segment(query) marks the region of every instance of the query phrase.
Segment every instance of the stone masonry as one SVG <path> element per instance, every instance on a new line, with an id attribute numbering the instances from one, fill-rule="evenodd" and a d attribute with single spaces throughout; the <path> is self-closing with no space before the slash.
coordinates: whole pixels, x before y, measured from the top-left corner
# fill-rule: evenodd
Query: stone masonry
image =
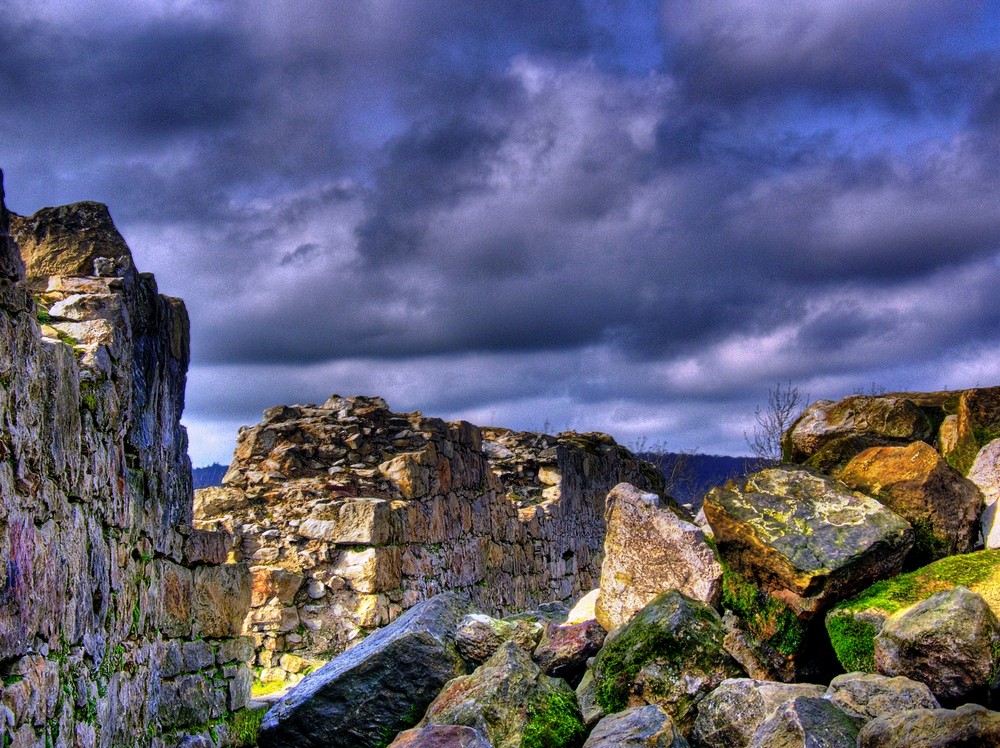
<path id="1" fill-rule="evenodd" d="M 32 746 L 173 746 L 200 734 L 199 746 L 224 744 L 226 715 L 244 706 L 250 693 L 252 641 L 239 635 L 251 597 L 247 567 L 226 562 L 231 541 L 223 534 L 192 529 L 191 474 L 181 416 L 188 359 L 188 320 L 182 301 L 159 295 L 153 276 L 136 272 L 130 252 L 103 204 L 83 203 L 43 210 L 26 219 L 9 214 L 3 206 L 0 181 L 0 570 L 0 744 L 17 748 Z"/>
<path id="2" fill-rule="evenodd" d="M 638 460 L 606 435 L 567 433 L 551 436 L 448 422 L 414 413 L 394 414 L 380 398 L 334 396 L 321 405 L 277 406 L 266 411 L 262 423 L 240 431 L 235 457 L 222 486 L 196 492 L 196 525 L 234 531 L 253 575 L 253 594 L 246 628 L 257 643 L 257 662 L 262 680 L 294 680 L 305 668 L 338 654 L 371 630 L 386 625 L 412 605 L 447 589 L 463 593 L 482 609 L 496 615 L 522 611 L 547 601 L 568 600 L 598 585 L 605 528 L 605 495 L 623 480 L 647 490 L 663 492 L 663 478 L 654 466 Z"/>

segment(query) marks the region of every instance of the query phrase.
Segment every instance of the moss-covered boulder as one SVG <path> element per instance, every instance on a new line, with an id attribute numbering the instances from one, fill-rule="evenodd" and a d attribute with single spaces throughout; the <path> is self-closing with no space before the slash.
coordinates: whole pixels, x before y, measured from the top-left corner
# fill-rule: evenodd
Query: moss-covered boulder
<path id="1" fill-rule="evenodd" d="M 868 494 L 909 522 L 914 529 L 915 543 L 908 562 L 911 568 L 921 566 L 946 556 L 967 552 L 973 548 L 978 536 L 978 520 L 983 498 L 977 486 L 948 464 L 936 450 L 924 442 L 916 441 L 904 447 L 874 447 L 859 454 L 841 471 L 839 478 L 850 487 Z"/>
<path id="2" fill-rule="evenodd" d="M 869 434 L 850 434 L 835 438 L 826 443 L 802 463 L 804 466 L 837 478 L 846 465 L 859 454 L 872 447 L 885 446 L 896 446 L 900 445 L 900 440 Z"/>
<path id="3" fill-rule="evenodd" d="M 847 671 L 875 672 L 874 639 L 890 614 L 910 607 L 938 592 L 962 585 L 981 595 L 995 613 L 1000 613 L 1000 550 L 991 550 L 944 558 L 913 572 L 878 582 L 856 596 L 842 602 L 830 610 L 826 617 L 826 628 L 837 657 Z"/>
<path id="4" fill-rule="evenodd" d="M 810 406 L 783 436 L 782 444 L 785 461 L 803 463 L 832 441 L 849 436 L 873 437 L 883 440 L 898 440 L 898 444 L 919 440 L 931 441 L 934 434 L 934 427 L 925 412 L 909 398 L 897 395 L 868 396 L 856 395 L 838 401 L 820 400 Z"/>
<path id="5" fill-rule="evenodd" d="M 708 492 L 703 508 L 714 532 L 718 550 L 727 567 L 789 606 L 801 619 L 809 619 L 829 605 L 858 592 L 877 580 L 898 574 L 913 541 L 912 529 L 904 520 L 872 498 L 850 489 L 841 482 L 804 468 L 782 467 L 765 470 Z"/>
<path id="6" fill-rule="evenodd" d="M 470 675 L 458 677 L 448 682 L 428 708 L 420 726 L 437 725 L 462 725 L 473 728 L 487 738 L 494 748 L 579 748 L 587 735 L 574 692 L 563 680 L 544 675 L 522 648 L 511 640 L 502 644 L 490 658 Z"/>
<path id="7" fill-rule="evenodd" d="M 687 732 L 693 724 L 698 703 L 725 679 L 743 675 L 738 665 L 723 648 L 725 629 L 717 612 L 708 605 L 672 590 L 660 595 L 633 616 L 629 623 L 617 630 L 596 658 L 593 669 L 597 700 L 604 712 L 613 713 L 629 707 L 647 704 L 660 704 L 683 732 Z"/>
<path id="8" fill-rule="evenodd" d="M 751 741 L 757 730 L 769 715 L 782 706 L 799 696 L 822 697 L 824 690 L 822 686 L 809 684 L 789 684 L 741 678 L 726 680 L 701 702 L 693 729 L 689 736 L 689 742 L 696 748 L 753 748 Z"/>
<path id="9" fill-rule="evenodd" d="M 924 682 L 942 703 L 954 705 L 985 696 L 997 667 L 1000 650 L 1000 622 L 983 598 L 960 585 L 948 590 L 940 592 L 913 606 L 890 616 L 875 639 L 874 657 L 877 670 L 885 675 L 901 675 Z"/>
<path id="10" fill-rule="evenodd" d="M 941 709 L 916 709 L 898 712 L 872 721 L 862 729 L 858 739 L 858 748 L 987 748 L 1000 745 L 1000 713 L 988 710 L 979 705 L 967 704 L 955 710 Z"/>
<path id="11" fill-rule="evenodd" d="M 942 444 L 942 451 L 950 464 L 964 474 L 968 473 L 982 447 L 995 439 L 1000 438 L 1000 387 L 969 389 L 962 392 L 959 399 L 955 421 L 946 445 Z"/>
<path id="12" fill-rule="evenodd" d="M 468 663 L 479 664 L 490 658 L 504 641 L 513 641 L 526 651 L 531 652 L 539 642 L 545 627 L 540 621 L 526 618 L 512 620 L 498 619 L 478 612 L 465 616 L 460 622 L 455 635 L 458 651 Z"/>

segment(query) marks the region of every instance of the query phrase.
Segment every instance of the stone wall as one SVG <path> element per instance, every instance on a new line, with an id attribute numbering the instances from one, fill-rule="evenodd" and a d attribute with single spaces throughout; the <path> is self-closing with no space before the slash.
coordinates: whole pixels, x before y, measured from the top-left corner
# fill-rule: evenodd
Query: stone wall
<path id="1" fill-rule="evenodd" d="M 172 746 L 193 733 L 223 743 L 226 716 L 247 703 L 253 642 L 239 636 L 249 601 L 249 574 L 244 566 L 226 563 L 230 540 L 224 535 L 191 528 L 192 492 L 185 430 L 180 424 L 188 357 L 188 321 L 182 301 L 159 295 L 152 275 L 137 273 L 129 251 L 102 204 L 84 203 L 40 211 L 27 219 L 11 215 L 3 208 L 0 176 L 0 569 L 7 571 L 0 579 L 0 744 L 6 746 Z"/>
<path id="2" fill-rule="evenodd" d="M 663 490 L 663 477 L 651 464 L 638 461 L 606 435 L 566 433 L 553 436 L 480 428 L 465 422 L 449 423 L 417 413 L 393 414 L 382 399 L 332 397 L 322 405 L 279 406 L 265 411 L 263 423 L 240 431 L 234 461 L 221 486 L 196 492 L 197 524 L 235 531 L 253 576 L 252 608 L 246 624 L 257 643 L 257 662 L 262 680 L 289 680 L 315 661 L 325 661 L 368 632 L 391 622 L 405 609 L 446 589 L 463 593 L 483 609 L 496 615 L 521 611 L 547 601 L 568 600 L 598 585 L 605 526 L 605 495 L 614 485 L 625 480 L 647 490 Z"/>

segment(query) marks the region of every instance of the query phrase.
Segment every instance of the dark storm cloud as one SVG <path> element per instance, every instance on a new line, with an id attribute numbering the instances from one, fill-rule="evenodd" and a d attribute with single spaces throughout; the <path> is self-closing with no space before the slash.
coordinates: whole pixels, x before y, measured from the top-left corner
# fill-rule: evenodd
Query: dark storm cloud
<path id="1" fill-rule="evenodd" d="M 737 450 L 752 406 L 775 382 L 794 378 L 817 396 L 834 396 L 879 378 L 886 387 L 974 383 L 996 360 L 1000 271 L 1000 151 L 996 2 L 832 0 L 775 4 L 759 0 L 520 2 L 330 3 L 221 2 L 184 6 L 0 2 L 0 98 L 6 105 L 0 127 L 11 208 L 27 213 L 45 204 L 88 198 L 107 200 L 143 269 L 154 270 L 164 291 L 185 297 L 192 314 L 194 361 L 189 407 L 195 442 L 222 443 L 211 431 L 278 401 L 322 400 L 333 390 L 385 394 L 394 406 L 537 428 L 550 412 L 556 425 L 616 429 L 627 435 L 679 433 Z"/>

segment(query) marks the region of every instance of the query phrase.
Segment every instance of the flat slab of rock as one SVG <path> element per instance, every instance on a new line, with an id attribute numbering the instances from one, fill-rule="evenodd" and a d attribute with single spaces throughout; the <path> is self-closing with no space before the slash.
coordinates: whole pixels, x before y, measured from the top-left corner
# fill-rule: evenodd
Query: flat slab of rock
<path id="1" fill-rule="evenodd" d="M 267 713 L 261 726 L 259 741 L 260 748 L 276 748 L 292 745 L 304 748 L 363 748 L 385 745 L 386 738 L 414 725 L 447 681 L 464 671 L 464 663 L 455 646 L 454 633 L 461 618 L 472 611 L 471 604 L 455 594 L 444 593 L 416 605 L 387 627 L 372 634 L 360 643 L 309 675 Z"/>
<path id="2" fill-rule="evenodd" d="M 703 509 L 714 531 L 721 556 L 732 569 L 754 581 L 794 610 L 803 620 L 811 617 L 822 609 L 861 590 L 877 580 L 898 574 L 914 540 L 910 524 L 869 496 L 848 489 L 843 483 L 803 468 L 782 467 L 765 470 L 708 492 Z"/>
<path id="3" fill-rule="evenodd" d="M 509 641 L 502 644 L 490 659 L 469 675 L 461 676 L 448 682 L 428 709 L 420 726 L 439 725 L 462 725 L 473 728 L 488 739 L 494 748 L 517 748 L 535 745 L 550 748 L 574 748 L 581 743 L 586 733 L 575 694 L 564 681 L 544 675 L 523 649 Z"/>
<path id="4" fill-rule="evenodd" d="M 479 732 L 470 727 L 453 725 L 434 725 L 426 727 L 410 729 L 399 734 L 387 748 L 493 748 Z"/>
<path id="5" fill-rule="evenodd" d="M 697 748 L 749 748 L 753 746 L 751 741 L 761 725 L 778 708 L 801 696 L 819 698 L 823 696 L 824 690 L 822 686 L 810 684 L 789 684 L 743 678 L 725 680 L 699 704 L 697 717 L 689 737 L 691 744 Z"/>
<path id="6" fill-rule="evenodd" d="M 875 647 L 874 656 L 877 669 L 886 675 L 902 675 L 925 683 L 941 702 L 959 703 L 984 695 L 997 665 L 996 652 L 1000 651 L 1000 625 L 995 614 L 980 596 L 961 586 L 935 594 L 920 603 L 889 617 L 874 641 Z"/>
<path id="7" fill-rule="evenodd" d="M 756 748 L 856 748 L 858 728 L 853 720 L 845 714 L 834 704 L 826 699 L 802 696 L 796 698 L 780 707 L 763 722 L 751 739 L 750 745 Z"/>
<path id="8" fill-rule="evenodd" d="M 871 673 L 853 672 L 836 676 L 831 682 L 824 695 L 849 716 L 863 723 L 910 709 L 936 709 L 941 708 L 926 684 L 901 676 L 892 677 Z"/>
<path id="9" fill-rule="evenodd" d="M 918 709 L 905 711 L 877 719 L 867 724 L 860 732 L 858 743 L 859 748 L 954 748 L 962 746 L 984 748 L 1000 745 L 1000 713 L 986 710 L 983 706 L 968 704 L 955 710 L 937 709 Z"/>
<path id="10" fill-rule="evenodd" d="M 653 493 L 643 492 L 629 484 L 622 482 L 608 493 L 606 514 L 608 523 L 601 574 L 600 591 L 595 608 L 596 618 L 608 632 L 626 623 L 631 616 L 659 594 L 670 589 L 676 589 L 688 596 L 712 604 L 717 603 L 721 592 L 722 569 L 702 530 L 695 525 L 680 518 Z"/>
<path id="11" fill-rule="evenodd" d="M 663 708 L 656 705 L 649 705 L 641 707 L 635 707 L 603 718 L 596 726 L 586 742 L 583 748 L 689 748 L 689 744 L 673 723 L 669 715 Z"/>
<path id="12" fill-rule="evenodd" d="M 691 729 L 699 702 L 727 678 L 739 677 L 743 672 L 723 647 L 725 629 L 719 615 L 708 605 L 673 590 L 662 594 L 633 616 L 629 623 L 616 632 L 595 659 L 593 670 L 598 704 L 609 714 L 631 707 L 653 703 L 664 707 L 683 733 Z"/>
<path id="13" fill-rule="evenodd" d="M 948 464 L 939 452 L 924 442 L 918 441 L 903 447 L 875 447 L 858 454 L 841 472 L 838 477 L 851 488 L 869 494 L 910 523 L 915 531 L 915 543 L 910 559 L 912 566 L 922 565 L 946 556 L 967 552 L 973 548 L 978 536 L 978 519 L 982 503 L 982 496 L 977 486 Z"/>

